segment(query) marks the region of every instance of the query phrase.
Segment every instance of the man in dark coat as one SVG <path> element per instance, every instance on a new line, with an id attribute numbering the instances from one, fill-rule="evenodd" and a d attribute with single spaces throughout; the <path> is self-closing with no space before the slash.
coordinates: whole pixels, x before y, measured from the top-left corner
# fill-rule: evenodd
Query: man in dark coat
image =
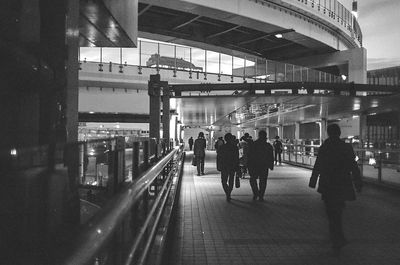
<path id="1" fill-rule="evenodd" d="M 217 160 L 219 164 L 218 166 L 221 173 L 221 178 L 222 186 L 226 195 L 226 198 L 228 202 L 231 200 L 231 193 L 233 189 L 235 174 L 239 168 L 239 153 L 238 148 L 234 141 L 234 138 L 231 133 L 227 133 L 224 137 L 226 143 L 219 147 L 217 154 Z"/>
<path id="2" fill-rule="evenodd" d="M 194 155 L 196 160 L 197 170 L 197 175 L 200 176 L 200 174 L 202 175 L 206 174 L 204 172 L 204 162 L 205 156 L 206 142 L 203 131 L 198 134 L 198 138 L 195 140 L 194 145 Z"/>
<path id="3" fill-rule="evenodd" d="M 249 145 L 248 166 L 249 173 L 250 177 L 250 185 L 252 189 L 253 193 L 253 200 L 259 199 L 261 201 L 265 200 L 263 198 L 266 190 L 268 174 L 268 169 L 273 170 L 274 166 L 273 148 L 271 144 L 267 143 L 266 138 L 267 135 L 265 131 L 260 131 L 258 135 L 258 139 Z M 259 188 L 257 183 L 257 179 L 259 179 Z"/>
<path id="4" fill-rule="evenodd" d="M 332 246 L 335 251 L 339 251 L 347 242 L 344 236 L 342 224 L 342 213 L 345 206 L 345 201 L 352 201 L 356 199 L 353 183 L 357 191 L 361 192 L 362 183 L 359 169 L 355 159 L 355 155 L 352 146 L 346 143 L 339 138 L 341 133 L 340 128 L 337 124 L 332 124 L 327 127 L 328 139 L 326 139 L 319 149 L 318 154 L 309 183 L 310 187 L 315 188 L 318 179 L 319 177 L 318 187 L 317 191 L 322 194 L 322 200 L 324 201 L 329 222 L 329 229 Z"/>

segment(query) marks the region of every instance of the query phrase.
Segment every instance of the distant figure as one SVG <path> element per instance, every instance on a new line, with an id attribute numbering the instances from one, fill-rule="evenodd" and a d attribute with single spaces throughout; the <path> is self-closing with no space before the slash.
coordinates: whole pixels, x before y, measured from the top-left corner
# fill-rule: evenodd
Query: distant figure
<path id="1" fill-rule="evenodd" d="M 231 193 L 233 189 L 235 174 L 239 168 L 239 153 L 238 148 L 234 141 L 233 135 L 230 133 L 228 133 L 224 136 L 226 143 L 222 145 L 219 149 L 217 153 L 218 168 L 221 172 L 221 178 L 222 186 L 226 195 L 226 200 L 229 202 L 231 199 Z"/>
<path id="2" fill-rule="evenodd" d="M 321 195 L 326 207 L 327 216 L 329 221 L 329 225 L 330 237 L 334 251 L 339 252 L 341 248 L 347 244 L 344 234 L 342 224 L 342 213 L 345 206 L 345 201 L 352 201 L 356 199 L 353 183 L 357 191 L 361 192 L 362 183 L 359 169 L 355 159 L 355 155 L 351 144 L 347 144 L 339 138 L 341 133 L 340 128 L 337 124 L 332 124 L 327 127 L 328 138 L 320 147 L 309 184 L 310 187 L 315 188 L 318 179 L 319 177 L 318 187 L 318 191 Z"/>
<path id="3" fill-rule="evenodd" d="M 214 147 L 215 147 L 216 152 L 218 152 L 219 148 L 224 144 L 225 144 L 225 143 L 222 137 L 219 137 L 215 143 Z"/>
<path id="4" fill-rule="evenodd" d="M 250 145 L 249 151 L 248 162 L 248 169 L 250 177 L 250 185 L 252 189 L 253 193 L 253 200 L 259 199 L 261 201 L 265 200 L 263 198 L 266 190 L 268 174 L 268 169 L 273 170 L 274 165 L 273 148 L 266 140 L 267 135 L 265 131 L 260 131 L 258 135 L 258 139 L 254 143 Z M 259 188 L 257 183 L 257 179 L 259 179 Z"/>
<path id="5" fill-rule="evenodd" d="M 198 176 L 206 174 L 204 172 L 204 161 L 205 157 L 206 141 L 204 137 L 204 133 L 202 132 L 200 132 L 197 139 L 195 140 L 194 145 L 194 154 L 196 161 L 197 170 L 197 174 Z"/>
<path id="6" fill-rule="evenodd" d="M 248 158 L 249 150 L 249 145 L 252 144 L 252 140 L 250 135 L 247 133 L 246 133 L 240 138 L 239 147 L 239 158 L 240 164 L 242 171 L 242 177 L 247 171 Z"/>
<path id="7" fill-rule="evenodd" d="M 192 150 L 194 141 L 193 138 L 194 137 L 190 137 L 188 141 L 189 146 L 190 150 L 191 152 Z"/>
<path id="8" fill-rule="evenodd" d="M 282 161 L 281 155 L 283 150 L 283 146 L 281 140 L 280 142 L 279 136 L 276 136 L 274 141 L 273 144 L 275 155 L 275 165 L 277 165 L 279 159 L 279 163 L 281 166 L 281 159 Z"/>

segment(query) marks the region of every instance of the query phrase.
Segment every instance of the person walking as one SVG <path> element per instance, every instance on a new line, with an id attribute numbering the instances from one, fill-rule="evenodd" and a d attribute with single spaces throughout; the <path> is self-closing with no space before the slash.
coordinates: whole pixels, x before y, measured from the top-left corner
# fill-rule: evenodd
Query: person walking
<path id="1" fill-rule="evenodd" d="M 203 131 L 198 134 L 198 138 L 195 140 L 194 145 L 194 154 L 196 161 L 197 170 L 197 174 L 198 176 L 206 174 L 204 172 L 204 162 L 205 156 L 206 142 Z"/>
<path id="2" fill-rule="evenodd" d="M 362 184 L 360 172 L 357 164 L 352 146 L 346 143 L 339 138 L 341 133 L 340 128 L 337 124 L 330 124 L 327 128 L 328 139 L 320 146 L 308 187 L 315 188 L 318 180 L 318 187 L 317 191 L 321 194 L 324 202 L 329 223 L 329 231 L 333 250 L 338 253 L 342 247 L 346 245 L 347 241 L 344 235 L 342 221 L 342 215 L 345 205 L 345 201 L 352 201 L 356 199 L 354 188 L 355 187 L 357 192 L 361 192 Z"/>
<path id="3" fill-rule="evenodd" d="M 219 149 L 224 143 L 225 143 L 222 137 L 218 137 L 217 141 L 215 143 L 214 147 L 216 151 L 217 153 Z"/>
<path id="4" fill-rule="evenodd" d="M 282 143 L 279 138 L 281 137 L 277 136 L 276 135 L 274 143 L 273 144 L 275 156 L 275 165 L 277 165 L 279 160 L 279 165 L 281 165 L 282 155 L 283 147 Z"/>
<path id="5" fill-rule="evenodd" d="M 274 166 L 273 148 L 271 144 L 267 143 L 267 133 L 263 130 L 259 132 L 257 140 L 249 146 L 248 165 L 248 169 L 250 177 L 250 185 L 252 189 L 253 193 L 253 200 L 259 199 L 260 201 L 264 201 L 264 196 L 266 189 L 269 170 L 273 170 Z M 259 179 L 259 187 L 257 183 L 257 179 Z"/>
<path id="6" fill-rule="evenodd" d="M 226 195 L 226 200 L 229 202 L 231 199 L 231 193 L 233 189 L 235 174 L 239 168 L 239 153 L 237 145 L 235 144 L 233 135 L 231 133 L 227 133 L 224 137 L 226 143 L 219 147 L 217 154 L 218 168 L 221 172 L 221 178 L 222 186 Z"/>
<path id="7" fill-rule="evenodd" d="M 191 137 L 188 139 L 188 143 L 189 145 L 190 151 L 192 151 L 193 145 L 194 142 L 193 137 Z"/>

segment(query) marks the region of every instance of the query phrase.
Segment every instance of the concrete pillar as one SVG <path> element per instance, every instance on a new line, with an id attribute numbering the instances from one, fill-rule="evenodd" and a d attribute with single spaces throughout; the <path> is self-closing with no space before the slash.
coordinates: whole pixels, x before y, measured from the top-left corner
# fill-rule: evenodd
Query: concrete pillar
<path id="1" fill-rule="evenodd" d="M 163 85 L 162 90 L 163 88 L 163 113 L 162 117 L 163 131 L 163 138 L 169 141 L 170 137 L 170 102 L 169 89 L 168 85 Z"/>
<path id="2" fill-rule="evenodd" d="M 178 127 L 181 127 L 179 126 L 178 125 L 178 117 L 175 117 L 175 135 L 174 137 L 176 146 L 177 145 L 179 145 L 179 141 L 180 139 L 178 137 Z M 180 131 L 179 133 L 181 133 Z"/>
<path id="3" fill-rule="evenodd" d="M 294 136 L 295 143 L 299 143 L 298 142 L 300 138 L 300 122 L 296 122 L 295 125 L 295 138 Z"/>
<path id="4" fill-rule="evenodd" d="M 150 115 L 149 128 L 149 136 L 152 138 L 160 138 L 160 121 L 161 123 L 160 114 L 160 76 L 161 75 L 158 74 L 154 75 L 150 75 L 150 80 L 148 83 L 148 94 L 150 98 L 150 102 L 149 111 Z"/>
<path id="5" fill-rule="evenodd" d="M 326 138 L 327 140 L 327 121 L 326 119 L 322 119 L 319 123 L 320 131 L 320 143 L 321 145 Z"/>
<path id="6" fill-rule="evenodd" d="M 283 136 L 283 125 L 279 125 L 278 128 L 278 135 L 282 140 Z"/>

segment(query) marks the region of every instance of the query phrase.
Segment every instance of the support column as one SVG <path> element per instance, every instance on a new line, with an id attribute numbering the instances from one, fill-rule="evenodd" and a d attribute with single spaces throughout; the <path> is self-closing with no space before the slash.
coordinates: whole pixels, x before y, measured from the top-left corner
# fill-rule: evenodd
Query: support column
<path id="1" fill-rule="evenodd" d="M 178 132 L 178 117 L 175 117 L 175 144 L 178 145 L 179 145 Z"/>
<path id="2" fill-rule="evenodd" d="M 154 75 L 150 75 L 150 80 L 148 83 L 148 94 L 150 98 L 150 107 L 149 111 L 150 115 L 149 128 L 149 137 L 159 139 L 160 137 L 160 121 L 161 123 L 160 114 L 160 76 L 161 75 L 158 74 Z"/>
<path id="3" fill-rule="evenodd" d="M 162 90 L 163 88 L 163 113 L 162 117 L 163 131 L 163 137 L 168 143 L 170 139 L 170 99 L 168 83 L 164 84 L 163 84 Z"/>
<path id="4" fill-rule="evenodd" d="M 327 140 L 327 121 L 326 119 L 322 119 L 319 124 L 320 126 L 320 143 L 321 145 L 326 138 Z"/>
<path id="5" fill-rule="evenodd" d="M 293 143 L 298 143 L 298 141 L 300 138 L 300 122 L 296 122 L 295 125 L 295 136 L 294 134 L 295 138 L 294 136 L 295 140 L 294 138 L 295 142 Z"/>

